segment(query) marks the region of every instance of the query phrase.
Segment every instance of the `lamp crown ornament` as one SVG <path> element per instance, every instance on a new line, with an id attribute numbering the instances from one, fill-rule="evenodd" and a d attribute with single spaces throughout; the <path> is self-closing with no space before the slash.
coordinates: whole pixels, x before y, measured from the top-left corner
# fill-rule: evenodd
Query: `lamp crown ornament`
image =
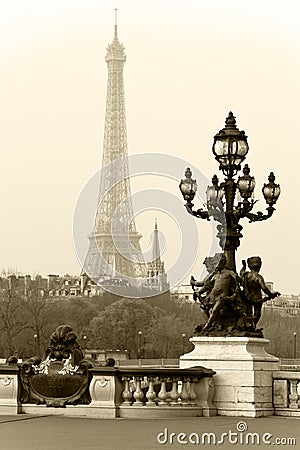
<path id="1" fill-rule="evenodd" d="M 217 187 L 219 182 L 219 180 L 216 174 L 212 177 L 212 183 L 214 187 Z"/>
<path id="2" fill-rule="evenodd" d="M 226 119 L 225 120 L 225 127 L 219 131 L 220 132 L 216 134 L 219 135 L 219 134 L 224 135 L 239 134 L 244 137 L 247 138 L 247 137 L 244 130 L 239 130 L 236 125 L 236 115 L 235 117 L 231 111 L 230 111 Z"/>
<path id="3" fill-rule="evenodd" d="M 192 173 L 189 167 L 188 167 L 185 172 L 186 179 L 187 178 L 191 178 L 192 177 Z"/>
<path id="4" fill-rule="evenodd" d="M 250 168 L 249 168 L 248 164 L 245 164 L 243 169 L 243 173 L 245 177 L 249 176 L 250 172 Z"/>
<path id="5" fill-rule="evenodd" d="M 236 120 L 235 120 L 236 118 L 231 111 L 230 111 L 227 118 L 225 120 L 225 128 L 229 128 L 233 129 L 232 128 L 236 129 Z"/>

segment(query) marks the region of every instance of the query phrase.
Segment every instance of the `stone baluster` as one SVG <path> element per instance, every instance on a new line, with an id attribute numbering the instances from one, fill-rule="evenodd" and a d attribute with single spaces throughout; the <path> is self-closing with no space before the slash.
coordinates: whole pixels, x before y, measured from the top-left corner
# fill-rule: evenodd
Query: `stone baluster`
<path id="1" fill-rule="evenodd" d="M 172 383 L 172 389 L 169 394 L 171 399 L 170 406 L 177 406 L 182 404 L 178 403 L 178 398 L 179 400 L 180 395 L 178 391 L 178 378 L 173 378 Z"/>
<path id="2" fill-rule="evenodd" d="M 154 388 L 154 383 L 155 377 L 148 377 L 149 386 L 146 394 L 146 398 L 149 400 L 146 403 L 147 406 L 155 406 L 157 398 L 156 395 Z"/>
<path id="3" fill-rule="evenodd" d="M 195 391 L 197 396 L 196 403 L 198 406 L 202 406 L 203 410 L 203 416 L 209 417 L 217 415 L 217 409 L 213 402 L 215 391 L 214 383 L 212 379 L 206 377 L 199 380 L 195 385 Z"/>
<path id="4" fill-rule="evenodd" d="M 168 393 L 166 389 L 166 383 L 167 379 L 166 377 L 162 377 L 160 378 L 161 384 L 161 388 L 159 393 L 158 394 L 159 401 L 158 404 L 160 406 L 167 406 L 168 404 L 167 400 L 168 396 Z"/>
<path id="5" fill-rule="evenodd" d="M 134 405 L 137 406 L 144 406 L 143 400 L 144 398 L 144 394 L 141 388 L 141 377 L 135 377 L 135 381 L 136 385 L 135 391 L 133 395 L 135 401 Z"/>
<path id="6" fill-rule="evenodd" d="M 197 395 L 195 391 L 195 383 L 197 383 L 197 379 L 193 378 L 190 378 L 189 385 L 189 404 L 192 406 L 196 405 L 196 401 Z"/>
<path id="7" fill-rule="evenodd" d="M 131 405 L 132 403 L 132 393 L 130 390 L 129 384 L 130 380 L 130 377 L 124 377 L 123 376 L 122 381 L 126 382 L 123 384 L 125 384 L 124 389 L 122 393 L 122 397 L 124 400 L 123 404 Z"/>
<path id="8" fill-rule="evenodd" d="M 180 397 L 181 397 L 182 405 L 185 406 L 189 406 L 189 403 L 190 395 L 188 391 L 188 380 L 189 379 L 185 378 L 183 379 L 182 380 L 182 391 Z"/>
<path id="9" fill-rule="evenodd" d="M 289 380 L 290 384 L 290 389 L 289 400 L 290 400 L 289 404 L 289 408 L 292 409 L 298 409 L 298 399 L 299 397 L 297 391 L 297 387 L 298 381 L 297 379 L 295 380 Z"/>

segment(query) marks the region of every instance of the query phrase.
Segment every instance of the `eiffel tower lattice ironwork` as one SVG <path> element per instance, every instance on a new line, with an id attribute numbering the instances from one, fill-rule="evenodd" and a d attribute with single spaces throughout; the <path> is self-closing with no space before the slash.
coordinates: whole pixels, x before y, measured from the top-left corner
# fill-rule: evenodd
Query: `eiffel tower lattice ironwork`
<path id="1" fill-rule="evenodd" d="M 90 244 L 83 270 L 90 278 L 97 282 L 102 281 L 110 277 L 116 277 L 131 278 L 131 281 L 146 276 L 146 268 L 141 251 L 139 240 L 142 236 L 137 232 L 134 218 L 129 175 L 125 109 L 123 69 L 126 58 L 124 47 L 118 40 L 116 19 L 114 30 L 114 37 L 112 43 L 108 45 L 105 59 L 108 67 L 108 73 L 106 107 L 102 166 L 98 204 L 93 233 L 89 236 Z"/>

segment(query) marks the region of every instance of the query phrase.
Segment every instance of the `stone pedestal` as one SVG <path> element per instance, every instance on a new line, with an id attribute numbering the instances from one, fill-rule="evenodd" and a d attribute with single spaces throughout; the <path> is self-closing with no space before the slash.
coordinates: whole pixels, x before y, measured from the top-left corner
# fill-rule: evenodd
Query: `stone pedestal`
<path id="1" fill-rule="evenodd" d="M 122 392 L 122 384 L 116 375 L 117 369 L 113 367 L 102 367 L 90 369 L 93 376 L 90 386 L 91 403 L 88 406 L 88 417 L 109 418 L 114 418 L 118 417 L 119 406 L 122 400 L 121 396 Z"/>
<path id="2" fill-rule="evenodd" d="M 193 351 L 180 357 L 180 368 L 203 366 L 217 371 L 214 377 L 215 391 L 214 403 L 219 415 L 230 416 L 259 417 L 274 414 L 272 399 L 273 371 L 278 370 L 279 360 L 265 351 L 264 347 L 270 341 L 259 338 L 237 337 L 194 337 L 190 339 L 195 347 Z"/>
<path id="3" fill-rule="evenodd" d="M 0 415 L 12 415 L 20 413 L 20 406 L 18 398 L 19 385 L 18 378 L 19 369 L 17 365 L 10 366 L 8 365 L 3 365 L 0 369 Z"/>

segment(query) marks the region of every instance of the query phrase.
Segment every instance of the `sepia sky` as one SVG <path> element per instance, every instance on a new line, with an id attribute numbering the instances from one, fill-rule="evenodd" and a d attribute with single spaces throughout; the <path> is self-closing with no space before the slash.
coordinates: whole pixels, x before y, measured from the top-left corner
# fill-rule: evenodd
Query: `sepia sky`
<path id="1" fill-rule="evenodd" d="M 79 273 L 80 269 L 73 243 L 72 231 L 74 210 L 81 190 L 101 165 L 107 75 L 104 50 L 113 37 L 114 7 L 118 8 L 119 39 L 124 43 L 127 57 L 124 74 L 129 155 L 151 152 L 173 155 L 184 160 L 178 179 L 183 176 L 187 160 L 209 178 L 215 173 L 222 177 L 211 151 L 213 137 L 223 126 L 228 113 L 231 109 L 237 118 L 237 126 L 247 132 L 250 151 L 246 159 L 256 180 L 257 211 L 266 207 L 260 190 L 273 170 L 283 190 L 273 217 L 268 221 L 250 224 L 243 219 L 243 236 L 237 258 L 239 267 L 242 259 L 259 254 L 263 259 L 262 275 L 283 293 L 300 293 L 300 288 L 296 271 L 299 248 L 299 158 L 300 53 L 299 2 L 295 0 L 280 1 L 276 0 L 154 0 L 150 1 L 72 0 L 1 0 L 0 5 L 0 55 L 1 59 L 0 90 L 1 208 L 0 267 L 6 269 L 16 268 L 23 273 Z M 141 245 L 146 247 L 156 216 L 167 240 L 164 258 L 168 267 L 178 255 L 178 227 L 168 212 L 151 210 L 137 216 L 137 227 L 144 237 Z M 133 190 L 155 187 L 172 191 L 179 198 L 178 181 L 144 175 L 133 181 Z M 204 244 L 199 251 L 199 261 L 190 271 L 197 277 L 207 250 Z M 209 227 L 207 222 L 198 220 L 199 233 L 205 236 Z"/>

